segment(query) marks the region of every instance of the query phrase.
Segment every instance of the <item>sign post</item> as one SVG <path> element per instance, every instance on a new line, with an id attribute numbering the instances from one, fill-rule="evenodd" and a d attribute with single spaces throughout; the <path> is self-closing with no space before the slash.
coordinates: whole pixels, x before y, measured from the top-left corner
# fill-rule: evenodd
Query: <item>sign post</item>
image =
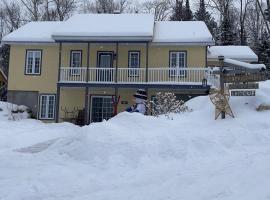
<path id="1" fill-rule="evenodd" d="M 224 64 L 224 56 L 219 56 L 218 59 L 219 59 L 220 69 L 220 84 L 221 94 L 224 94 L 224 74 L 223 70 Z M 221 119 L 225 119 L 225 112 L 223 109 L 221 112 Z"/>

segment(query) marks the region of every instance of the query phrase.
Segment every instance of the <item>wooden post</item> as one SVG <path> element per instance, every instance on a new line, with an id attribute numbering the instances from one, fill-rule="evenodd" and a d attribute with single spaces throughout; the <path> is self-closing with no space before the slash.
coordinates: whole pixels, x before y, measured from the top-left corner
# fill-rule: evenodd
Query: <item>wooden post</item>
<path id="1" fill-rule="evenodd" d="M 61 71 L 62 59 L 62 42 L 60 42 L 59 45 L 59 53 L 58 74 L 57 92 L 56 99 L 56 107 L 55 118 L 55 122 L 58 123 L 59 121 L 59 115 L 60 99 L 60 90 L 61 92 L 59 84 Z"/>
<path id="2" fill-rule="evenodd" d="M 220 85 L 221 93 L 224 94 L 224 56 L 220 56 L 218 57 L 220 68 Z M 221 113 L 221 119 L 225 119 L 225 113 L 223 110 Z"/>
<path id="3" fill-rule="evenodd" d="M 85 88 L 85 109 L 84 124 L 87 125 L 89 124 L 89 97 L 88 99 L 89 95 L 89 88 L 87 85 Z M 88 41 L 87 46 L 87 63 L 86 78 L 86 83 L 90 82 L 89 81 L 89 74 L 90 60 L 89 58 L 90 54 L 90 44 Z"/>
<path id="4" fill-rule="evenodd" d="M 147 84 L 148 81 L 148 75 L 149 61 L 149 44 L 147 41 L 146 46 L 146 70 L 145 77 L 146 75 L 145 80 Z"/>

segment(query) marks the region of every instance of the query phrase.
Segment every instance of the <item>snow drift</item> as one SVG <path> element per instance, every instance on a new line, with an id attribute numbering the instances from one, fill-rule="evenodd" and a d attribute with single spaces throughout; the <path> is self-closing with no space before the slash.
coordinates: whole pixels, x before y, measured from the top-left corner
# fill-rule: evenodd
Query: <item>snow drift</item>
<path id="1" fill-rule="evenodd" d="M 231 97 L 230 102 L 233 111 L 236 116 L 235 120 L 229 117 L 225 120 L 214 120 L 214 108 L 208 97 L 200 97 L 190 100 L 187 105 L 194 111 L 173 116 L 175 120 L 169 120 L 164 117 L 157 118 L 138 114 L 122 113 L 110 120 L 99 123 L 95 123 L 81 128 L 67 123 L 59 124 L 44 124 L 34 120 L 25 120 L 17 122 L 6 121 L 0 114 L 0 126 L 2 127 L 0 137 L 0 199 L 10 200 L 17 199 L 58 199 L 73 200 L 90 199 L 99 200 L 103 199 L 160 200 L 168 199 L 172 200 L 185 199 L 195 200 L 208 199 L 226 199 L 230 200 L 241 199 L 249 200 L 270 198 L 270 144 L 270 111 L 257 112 L 255 108 L 262 103 L 270 103 L 270 82 L 261 83 L 256 97 Z M 13 150 L 15 149 L 29 147 L 48 142 L 53 141 L 48 147 L 43 149 L 38 153 L 22 153 Z"/>

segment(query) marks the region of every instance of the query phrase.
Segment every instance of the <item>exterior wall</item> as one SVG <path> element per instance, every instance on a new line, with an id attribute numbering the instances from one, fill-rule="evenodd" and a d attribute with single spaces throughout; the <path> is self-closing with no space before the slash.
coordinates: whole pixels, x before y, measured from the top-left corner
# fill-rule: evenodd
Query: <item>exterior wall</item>
<path id="1" fill-rule="evenodd" d="M 169 51 L 187 51 L 187 67 L 206 67 L 206 47 L 202 46 L 153 46 L 149 45 L 149 67 L 161 67 L 165 68 L 169 66 Z M 124 68 L 128 67 L 128 55 L 129 51 L 140 51 L 140 67 L 145 68 L 146 64 L 146 44 L 119 44 L 118 51 L 118 68 Z M 87 44 L 63 44 L 62 59 L 62 67 L 70 67 L 70 56 L 71 50 L 82 50 L 82 66 L 85 67 L 87 66 Z M 90 46 L 90 57 L 89 55 L 90 63 L 90 67 L 97 67 L 97 52 L 108 51 L 116 53 L 116 44 L 99 44 L 91 43 Z M 116 67 L 116 59 L 114 59 L 113 66 Z"/>
<path id="2" fill-rule="evenodd" d="M 24 104 L 30 107 L 37 114 L 38 99 L 36 97 L 29 101 L 29 105 L 23 100 L 22 96 L 30 94 L 37 94 L 37 96 L 44 93 L 49 94 L 56 94 L 57 90 L 59 53 L 58 50 L 59 46 L 56 44 L 41 44 L 25 45 L 21 44 L 19 45 L 11 45 L 10 54 L 9 80 L 8 81 L 9 101 L 19 104 Z M 187 67 L 206 67 L 206 47 L 196 46 L 153 46 L 149 45 L 149 68 L 154 67 L 169 67 L 169 51 L 187 51 Z M 65 118 L 64 113 L 61 109 L 67 108 L 68 110 L 79 109 L 83 109 L 85 102 L 85 88 L 61 88 L 60 94 L 59 117 L 61 119 Z M 119 44 L 118 53 L 118 67 L 123 68 L 128 67 L 128 55 L 129 51 L 140 51 L 140 68 L 146 68 L 146 44 Z M 29 49 L 42 49 L 42 56 L 41 75 L 25 75 L 25 64 L 26 50 Z M 87 44 L 63 44 L 61 66 L 66 67 L 70 67 L 70 56 L 71 50 L 82 50 L 82 66 L 86 68 L 87 62 Z M 97 52 L 102 51 L 112 51 L 116 54 L 116 44 L 90 44 L 90 67 L 96 67 L 97 63 Z M 125 110 L 129 105 L 133 105 L 133 95 L 136 89 L 119 89 L 119 94 L 121 98 L 118 109 L 120 113 Z M 89 95 L 114 95 L 115 93 L 114 89 L 102 88 L 90 88 Z M 114 59 L 114 68 L 116 65 L 116 59 Z M 148 95 L 152 95 L 151 91 Z"/>
<path id="3" fill-rule="evenodd" d="M 8 79 L 8 90 L 36 91 L 38 91 L 41 93 L 56 93 L 56 85 L 58 77 L 58 49 L 57 45 L 11 45 L 10 52 L 9 76 Z M 41 75 L 25 75 L 25 64 L 26 50 L 29 49 L 42 49 L 42 56 Z"/>
<path id="4" fill-rule="evenodd" d="M 30 108 L 32 112 L 32 116 L 35 118 L 38 118 L 38 92 L 36 91 L 16 91 L 10 90 L 8 93 L 7 98 L 8 102 L 20 105 L 24 105 Z"/>

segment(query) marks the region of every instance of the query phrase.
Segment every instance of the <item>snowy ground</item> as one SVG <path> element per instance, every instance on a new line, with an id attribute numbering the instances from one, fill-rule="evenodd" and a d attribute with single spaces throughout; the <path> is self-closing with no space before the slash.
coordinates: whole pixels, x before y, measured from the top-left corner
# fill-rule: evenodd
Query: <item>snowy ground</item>
<path id="1" fill-rule="evenodd" d="M 174 120 L 168 120 L 164 118 L 155 118 L 138 114 L 122 113 L 107 122 L 93 124 L 82 128 L 67 123 L 57 124 L 44 124 L 35 120 L 9 121 L 5 115 L 6 105 L 0 102 L 0 107 L 4 109 L 0 114 L 0 200 L 128 200 L 223 200 L 266 200 L 270 198 L 270 111 L 258 112 L 254 109 L 261 103 L 270 103 L 270 82 L 262 83 L 256 97 L 237 97 L 231 98 L 230 102 L 236 118 L 214 121 L 214 109 L 208 97 L 200 97 L 192 100 L 187 104 L 194 110 L 192 112 L 174 116 Z"/>

